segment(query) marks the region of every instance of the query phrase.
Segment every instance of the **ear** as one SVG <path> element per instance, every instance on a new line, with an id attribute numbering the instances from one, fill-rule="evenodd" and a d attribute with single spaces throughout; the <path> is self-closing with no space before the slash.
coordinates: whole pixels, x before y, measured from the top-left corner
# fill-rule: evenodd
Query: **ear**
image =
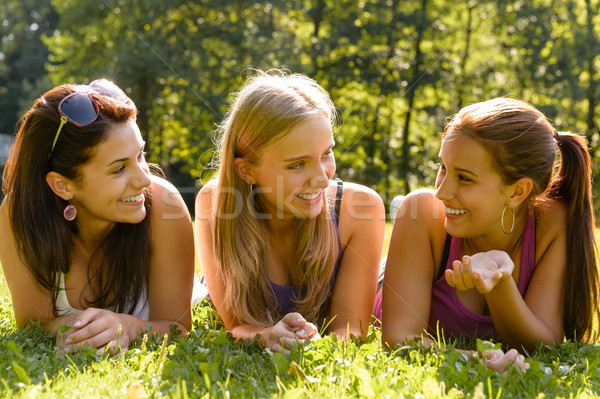
<path id="1" fill-rule="evenodd" d="M 523 177 L 511 186 L 509 193 L 509 203 L 511 207 L 516 207 L 525 201 L 529 196 L 533 188 L 533 183 L 531 179 L 527 177 Z"/>
<path id="2" fill-rule="evenodd" d="M 73 194 L 72 192 L 73 186 L 72 182 L 57 172 L 52 171 L 47 173 L 46 177 L 46 181 L 51 190 L 58 196 L 67 201 L 73 199 Z"/>
<path id="3" fill-rule="evenodd" d="M 251 165 L 247 161 L 240 157 L 236 157 L 234 160 L 235 170 L 236 174 L 247 183 L 251 185 L 255 183 L 255 181 L 252 175 L 252 169 Z"/>

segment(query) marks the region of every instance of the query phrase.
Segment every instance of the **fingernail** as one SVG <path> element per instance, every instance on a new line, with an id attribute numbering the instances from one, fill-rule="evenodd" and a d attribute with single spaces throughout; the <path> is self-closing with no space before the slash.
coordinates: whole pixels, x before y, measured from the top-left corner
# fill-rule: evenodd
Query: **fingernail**
<path id="1" fill-rule="evenodd" d="M 302 317 L 298 317 L 296 320 L 297 323 L 305 322 L 306 320 Z"/>
<path id="2" fill-rule="evenodd" d="M 82 321 L 81 320 L 77 320 L 74 324 L 74 327 L 79 327 L 82 323 Z"/>

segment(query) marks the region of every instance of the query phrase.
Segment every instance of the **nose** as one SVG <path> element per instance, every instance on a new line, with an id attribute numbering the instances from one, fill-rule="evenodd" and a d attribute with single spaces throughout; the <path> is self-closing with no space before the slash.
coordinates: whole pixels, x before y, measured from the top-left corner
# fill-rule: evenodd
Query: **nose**
<path id="1" fill-rule="evenodd" d="M 453 197 L 453 193 L 450 182 L 447 175 L 442 176 L 439 172 L 436 181 L 436 196 L 439 200 L 443 201 L 451 199 Z"/>
<path id="2" fill-rule="evenodd" d="M 312 187 L 319 188 L 323 189 L 328 187 L 330 178 L 333 176 L 333 173 L 327 173 L 329 172 L 328 168 L 324 165 L 319 165 L 315 171 L 315 175 L 312 177 L 310 182 Z"/>
<path id="3" fill-rule="evenodd" d="M 137 162 L 135 169 L 135 173 L 132 180 L 132 184 L 135 188 L 140 189 L 147 187 L 151 184 L 150 172 L 147 164 L 144 160 L 143 162 Z"/>

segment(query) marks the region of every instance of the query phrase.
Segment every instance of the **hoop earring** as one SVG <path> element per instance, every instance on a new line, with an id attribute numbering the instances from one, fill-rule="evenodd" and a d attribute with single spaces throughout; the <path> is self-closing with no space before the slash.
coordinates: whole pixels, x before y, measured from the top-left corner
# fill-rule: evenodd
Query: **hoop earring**
<path id="1" fill-rule="evenodd" d="M 63 214 L 64 218 L 68 221 L 72 221 L 76 218 L 77 214 L 77 210 L 75 206 L 71 204 L 69 199 L 69 205 L 67 205 L 64 209 Z"/>
<path id="2" fill-rule="evenodd" d="M 509 234 L 513 232 L 515 224 L 515 213 L 514 208 L 509 208 L 512 212 L 512 224 L 510 230 L 507 232 L 504 225 L 504 220 L 505 212 L 508 206 L 506 204 L 502 212 L 501 223 L 501 227 L 504 233 L 508 235 Z"/>

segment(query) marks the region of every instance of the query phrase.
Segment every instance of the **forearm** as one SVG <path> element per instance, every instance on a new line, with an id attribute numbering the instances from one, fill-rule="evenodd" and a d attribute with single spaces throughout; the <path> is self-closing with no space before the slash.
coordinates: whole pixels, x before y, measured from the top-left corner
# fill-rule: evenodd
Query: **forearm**
<path id="1" fill-rule="evenodd" d="M 272 327 L 258 326 L 251 325 L 247 324 L 242 324 L 234 327 L 229 330 L 236 339 L 254 339 L 258 333 L 259 335 L 258 344 L 263 347 L 269 346 L 270 339 Z"/>
<path id="2" fill-rule="evenodd" d="M 529 349 L 534 349 L 536 344 L 539 342 L 549 345 L 553 345 L 561 341 L 560 333 L 554 331 L 534 314 L 529 308 L 520 294 L 516 285 L 512 279 L 508 279 L 499 283 L 490 293 L 486 294 L 486 299 L 494 324 L 496 330 L 501 341 L 511 347 L 518 349 L 522 347 Z"/>

